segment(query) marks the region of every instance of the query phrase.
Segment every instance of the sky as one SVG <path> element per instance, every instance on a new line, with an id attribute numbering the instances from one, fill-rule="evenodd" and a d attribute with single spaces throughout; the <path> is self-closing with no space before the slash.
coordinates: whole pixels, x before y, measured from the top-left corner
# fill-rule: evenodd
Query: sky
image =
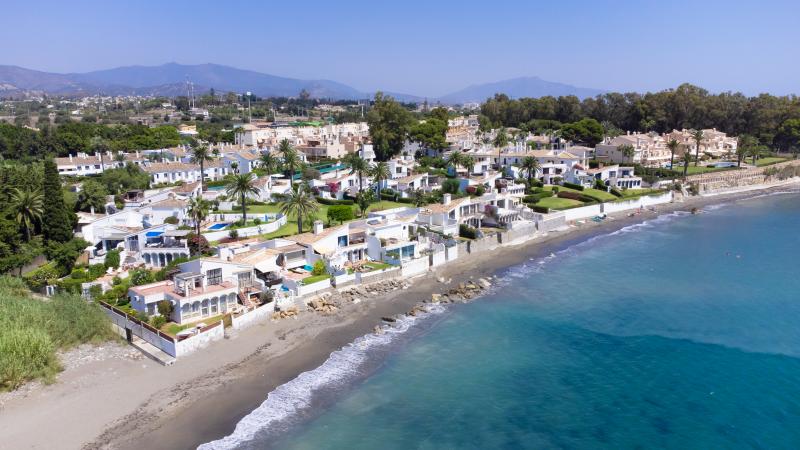
<path id="1" fill-rule="evenodd" d="M 3 0 L 0 63 L 53 72 L 81 72 L 130 65 L 217 63 L 292 78 L 337 80 L 364 91 L 381 90 L 433 97 L 444 95 L 469 85 L 524 76 L 538 76 L 547 80 L 612 91 L 655 91 L 690 82 L 714 92 L 739 91 L 752 95 L 764 92 L 779 94 L 800 93 L 800 57 L 800 0 L 733 1 L 676 0 L 652 1 L 574 0 L 538 1 L 470 1 L 405 0 L 396 2 L 331 0 L 275 1 L 99 1 Z"/>

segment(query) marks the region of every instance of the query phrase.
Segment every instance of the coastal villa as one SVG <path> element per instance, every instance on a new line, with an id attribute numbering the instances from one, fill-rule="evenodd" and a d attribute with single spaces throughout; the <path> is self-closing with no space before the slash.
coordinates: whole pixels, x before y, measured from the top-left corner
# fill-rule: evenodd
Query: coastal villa
<path id="1" fill-rule="evenodd" d="M 160 163 L 155 163 L 145 166 L 144 169 L 151 177 L 151 185 L 166 183 L 174 183 L 178 182 L 191 183 L 200 181 L 201 175 L 200 166 L 192 163 L 174 162 L 162 162 Z M 216 160 L 205 162 L 203 167 L 206 180 L 216 181 L 221 179 L 231 171 L 222 161 Z"/>
<path id="2" fill-rule="evenodd" d="M 444 194 L 442 202 L 438 204 L 427 205 L 421 208 L 417 223 L 440 233 L 454 235 L 458 234 L 460 225 L 464 224 L 476 228 L 485 226 L 508 227 L 513 226 L 513 222 L 523 220 L 518 197 L 510 195 L 506 192 L 494 192 L 478 197 L 464 197 L 455 199 L 449 194 Z"/>
<path id="3" fill-rule="evenodd" d="M 104 170 L 113 168 L 124 167 L 124 161 L 117 161 L 114 154 L 107 152 L 106 154 L 98 153 L 94 155 L 89 155 L 85 153 L 78 153 L 74 156 L 70 154 L 66 157 L 55 158 L 57 169 L 60 175 L 77 176 L 86 176 L 103 174 Z"/>
<path id="4" fill-rule="evenodd" d="M 596 159 L 610 163 L 635 163 L 650 167 L 662 167 L 669 164 L 671 153 L 667 145 L 667 140 L 656 133 L 630 133 L 618 136 L 608 139 L 596 146 Z M 633 154 L 629 155 L 623 154 L 622 146 L 630 146 L 633 150 Z"/>
<path id="5" fill-rule="evenodd" d="M 131 307 L 150 316 L 158 314 L 158 302 L 169 301 L 173 306 L 173 313 L 168 319 L 179 324 L 199 321 L 238 309 L 239 301 L 244 307 L 259 302 L 259 296 L 265 287 L 256 279 L 251 265 L 227 261 L 217 258 L 201 258 L 177 265 L 180 272 L 171 280 L 131 287 L 128 292 Z"/>
<path id="6" fill-rule="evenodd" d="M 601 167 L 586 169 L 580 166 L 573 167 L 573 171 L 570 178 L 577 184 L 587 187 L 593 187 L 598 179 L 605 185 L 614 188 L 642 188 L 642 178 L 634 174 L 634 167 L 622 167 L 618 165 L 611 165 L 607 166 L 599 165 Z"/>
<path id="7" fill-rule="evenodd" d="M 738 145 L 738 141 L 736 137 L 728 137 L 727 134 L 716 129 L 703 129 L 703 138 L 701 141 L 699 154 L 707 153 L 715 157 L 721 157 L 735 154 Z M 674 130 L 664 136 L 667 141 L 674 139 L 681 144 L 679 148 L 679 154 L 682 155 L 686 150 L 693 154 L 696 152 L 697 143 L 692 136 L 692 130 L 683 129 L 681 130 Z"/>

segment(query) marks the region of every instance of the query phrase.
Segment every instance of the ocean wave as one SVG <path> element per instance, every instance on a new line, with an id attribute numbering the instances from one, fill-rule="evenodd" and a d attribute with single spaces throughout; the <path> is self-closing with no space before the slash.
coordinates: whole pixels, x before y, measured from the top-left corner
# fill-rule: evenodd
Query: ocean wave
<path id="1" fill-rule="evenodd" d="M 445 307 L 438 305 L 427 305 L 428 314 L 414 317 L 402 315 L 392 326 L 384 327 L 384 334 L 370 334 L 360 337 L 339 350 L 332 352 L 326 361 L 315 369 L 302 373 L 292 380 L 279 386 L 267 395 L 266 401 L 238 422 L 232 434 L 221 439 L 200 445 L 197 450 L 222 450 L 233 449 L 254 439 L 257 433 L 263 432 L 280 423 L 311 407 L 313 396 L 321 389 L 345 386 L 362 375 L 362 368 L 369 357 L 369 352 L 388 345 L 398 336 L 406 332 L 419 320 L 445 311 Z"/>

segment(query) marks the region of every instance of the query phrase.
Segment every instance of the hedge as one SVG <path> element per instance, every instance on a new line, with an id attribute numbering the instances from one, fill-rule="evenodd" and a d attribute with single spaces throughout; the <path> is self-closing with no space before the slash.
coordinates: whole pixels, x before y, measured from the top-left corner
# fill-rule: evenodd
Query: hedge
<path id="1" fill-rule="evenodd" d="M 406 197 L 408 198 L 399 197 L 401 198 L 397 198 L 396 202 L 400 203 L 409 204 L 413 204 L 415 199 Z"/>
<path id="2" fill-rule="evenodd" d="M 611 194 L 617 197 L 621 197 L 624 195 L 616 188 L 611 188 L 609 191 Z"/>
<path id="3" fill-rule="evenodd" d="M 548 207 L 545 207 L 533 205 L 529 205 L 529 208 L 538 213 L 548 214 L 550 211 Z"/>
<path id="4" fill-rule="evenodd" d="M 382 199 L 380 200 L 392 201 L 396 201 L 397 195 L 395 194 L 391 194 L 381 193 L 380 198 Z"/>
<path id="5" fill-rule="evenodd" d="M 563 186 L 567 188 L 573 189 L 575 190 L 582 191 L 584 190 L 584 186 L 577 184 L 567 182 L 563 182 L 562 185 Z"/>
<path id="6" fill-rule="evenodd" d="M 328 205 L 353 205 L 355 201 L 348 199 L 338 200 L 319 197 L 316 197 L 317 202 L 321 204 Z"/>
<path id="7" fill-rule="evenodd" d="M 460 224 L 459 227 L 459 236 L 462 237 L 471 239 L 475 239 L 477 236 L 476 230 L 473 228 L 465 224 Z"/>

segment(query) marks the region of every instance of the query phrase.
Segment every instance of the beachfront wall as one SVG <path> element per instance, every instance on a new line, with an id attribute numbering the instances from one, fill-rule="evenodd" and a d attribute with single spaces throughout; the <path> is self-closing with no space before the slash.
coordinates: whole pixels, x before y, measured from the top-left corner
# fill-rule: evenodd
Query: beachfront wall
<path id="1" fill-rule="evenodd" d="M 212 342 L 224 339 L 224 326 L 221 321 L 200 329 L 198 333 L 182 340 L 178 341 L 175 345 L 175 357 L 180 357 L 207 346 Z"/>
<path id="2" fill-rule="evenodd" d="M 357 273 L 358 284 L 369 284 L 383 281 L 392 279 L 401 275 L 399 267 L 395 267 L 390 269 L 384 269 L 379 271 L 375 271 L 366 273 Z"/>
<path id="3" fill-rule="evenodd" d="M 602 204 L 597 204 L 581 207 L 568 209 L 563 211 L 565 219 L 567 222 L 575 220 L 587 218 L 597 216 L 602 214 Z"/>
<path id="4" fill-rule="evenodd" d="M 255 324 L 268 321 L 275 310 L 275 302 L 270 302 L 270 303 L 249 309 L 245 313 L 238 315 L 231 315 L 231 328 L 238 330 L 246 328 Z"/>
<path id="5" fill-rule="evenodd" d="M 332 287 L 330 278 L 328 278 L 308 285 L 298 284 L 296 288 L 296 292 L 297 296 L 301 297 L 322 291 L 330 289 Z"/>
<path id="6" fill-rule="evenodd" d="M 275 221 L 246 228 L 240 228 L 236 230 L 240 238 L 254 236 L 269 233 L 276 231 L 285 224 L 287 220 L 285 216 L 281 215 Z M 202 235 L 209 241 L 217 241 L 229 237 L 230 230 L 223 229 L 223 230 L 211 232 L 202 232 Z"/>
<path id="7" fill-rule="evenodd" d="M 132 334 L 136 335 L 160 350 L 174 357 L 177 355 L 174 339 L 170 336 L 163 333 L 116 308 L 101 302 L 99 303 L 110 319 L 112 323 L 121 329 L 124 336 L 124 330 L 131 330 Z"/>
<path id="8" fill-rule="evenodd" d="M 673 191 L 669 191 L 659 195 L 646 196 L 631 200 L 619 202 L 603 203 L 603 212 L 607 214 L 623 211 L 636 209 L 653 205 L 668 203 L 673 200 Z"/>
<path id="9" fill-rule="evenodd" d="M 334 284 L 336 288 L 340 288 L 355 285 L 357 281 L 357 273 L 347 273 L 343 274 L 334 276 Z"/>
<path id="10" fill-rule="evenodd" d="M 404 261 L 402 265 L 401 272 L 401 276 L 408 277 L 417 275 L 422 274 L 427 272 L 429 267 L 429 257 L 420 257 L 422 258 L 413 259 L 408 261 Z"/>
<path id="11" fill-rule="evenodd" d="M 467 242 L 468 246 L 468 253 L 475 253 L 487 251 L 490 251 L 498 247 L 499 243 L 499 239 L 498 235 L 492 234 L 479 239 L 475 239 Z"/>
<path id="12" fill-rule="evenodd" d="M 535 223 L 525 223 L 503 232 L 499 233 L 499 237 L 500 243 L 504 245 L 532 238 L 536 232 L 537 228 Z"/>
<path id="13" fill-rule="evenodd" d="M 780 181 L 790 177 L 797 176 L 800 165 L 800 160 L 792 160 L 784 162 L 756 168 L 728 170 L 694 175 L 687 177 L 687 183 L 697 185 L 699 194 L 709 193 L 720 190 L 732 189 L 754 185 Z"/>
<path id="14" fill-rule="evenodd" d="M 447 253 L 443 245 L 442 248 L 437 251 L 435 251 L 429 255 L 429 263 L 430 267 L 437 267 L 446 263 L 447 261 Z"/>

